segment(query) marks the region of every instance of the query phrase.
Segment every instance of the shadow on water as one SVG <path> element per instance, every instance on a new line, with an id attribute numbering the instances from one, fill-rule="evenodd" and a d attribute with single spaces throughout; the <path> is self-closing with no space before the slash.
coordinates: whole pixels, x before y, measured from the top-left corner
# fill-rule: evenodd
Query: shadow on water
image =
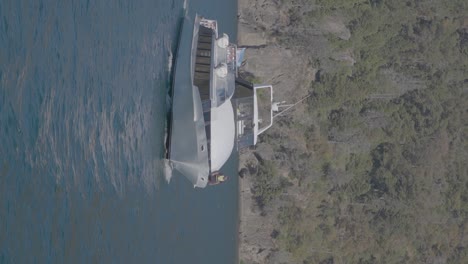
<path id="1" fill-rule="evenodd" d="M 169 52 L 170 55 L 168 59 L 168 69 L 167 86 L 168 88 L 166 104 L 166 116 L 165 143 L 165 152 L 164 159 L 168 159 L 170 155 L 170 151 L 171 137 L 170 139 L 171 131 L 171 125 L 173 113 L 172 108 L 172 100 L 174 93 L 174 89 L 173 85 L 175 76 L 174 72 L 176 65 L 176 60 L 178 52 L 179 43 L 181 38 L 182 28 L 184 17 L 186 14 L 186 10 L 185 3 L 184 1 L 184 6 L 181 11 L 177 23 L 175 39 L 175 44 L 173 48 Z M 172 176 L 171 169 L 168 163 L 166 161 L 165 166 L 165 178 L 169 183 Z M 174 52 L 171 51 L 174 50 Z"/>

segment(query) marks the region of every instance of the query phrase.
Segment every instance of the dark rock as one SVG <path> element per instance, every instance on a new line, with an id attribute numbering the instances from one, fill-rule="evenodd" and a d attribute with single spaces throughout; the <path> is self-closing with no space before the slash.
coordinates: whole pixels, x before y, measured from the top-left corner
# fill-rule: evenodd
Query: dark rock
<path id="1" fill-rule="evenodd" d="M 244 178 L 245 175 L 246 177 L 249 173 L 249 170 L 246 168 L 242 168 L 239 172 L 239 176 L 240 178 Z"/>

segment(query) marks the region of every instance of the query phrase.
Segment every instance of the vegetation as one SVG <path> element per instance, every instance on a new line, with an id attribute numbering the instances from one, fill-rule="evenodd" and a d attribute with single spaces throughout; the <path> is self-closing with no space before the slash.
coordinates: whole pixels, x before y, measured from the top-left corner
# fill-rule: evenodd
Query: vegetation
<path id="1" fill-rule="evenodd" d="M 308 110 L 317 122 L 300 128 L 307 142 L 307 151 L 291 162 L 292 178 L 299 179 L 301 192 L 309 198 L 300 205 L 293 201 L 278 209 L 277 239 L 282 249 L 291 253 L 299 262 L 307 263 L 468 263 L 468 238 L 465 234 L 468 226 L 468 89 L 468 3 L 464 0 L 438 1 L 422 0 L 392 1 L 379 0 L 311 0 L 304 3 L 315 7 L 309 13 L 297 15 L 291 23 L 298 27 L 312 27 L 318 20 L 328 16 L 343 17 L 352 36 L 347 40 L 331 35 L 327 37 L 333 52 L 347 51 L 354 56 L 355 63 L 349 65 L 336 60 L 333 65 L 322 58 L 314 62 L 321 70 L 319 81 L 312 84 L 314 95 Z M 259 171 L 253 192 L 262 208 L 280 194 L 280 184 L 272 184 L 276 178 L 275 163 L 265 162 Z M 301 36 L 287 31 L 278 37 L 286 44 Z M 269 140 L 279 152 L 288 151 L 279 143 Z M 292 126 L 287 119 L 279 125 Z M 297 11 L 297 7 L 291 7 L 291 14 Z"/>
<path id="2" fill-rule="evenodd" d="M 267 126 L 271 123 L 271 89 L 267 88 L 263 88 L 261 89 L 257 89 L 256 91 L 257 95 L 258 115 L 259 121 L 259 125 L 258 129 L 261 129 Z"/>
<path id="3" fill-rule="evenodd" d="M 271 161 L 261 161 L 257 169 L 253 184 L 252 192 L 257 203 L 262 210 L 266 204 L 271 201 L 279 195 L 284 188 L 285 184 L 278 176 L 277 171 L 275 167 Z"/>

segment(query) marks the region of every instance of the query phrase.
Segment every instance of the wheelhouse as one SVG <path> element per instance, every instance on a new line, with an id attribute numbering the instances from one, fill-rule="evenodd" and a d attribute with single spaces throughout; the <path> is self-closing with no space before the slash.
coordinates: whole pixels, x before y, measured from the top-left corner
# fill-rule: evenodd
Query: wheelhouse
<path id="1" fill-rule="evenodd" d="M 254 85 L 247 81 L 240 79 L 236 79 L 236 88 L 234 97 L 235 99 L 236 129 L 237 148 L 241 149 L 253 146 L 257 143 L 257 137 L 273 125 L 273 111 L 272 107 L 273 97 L 273 90 L 271 85 Z"/>

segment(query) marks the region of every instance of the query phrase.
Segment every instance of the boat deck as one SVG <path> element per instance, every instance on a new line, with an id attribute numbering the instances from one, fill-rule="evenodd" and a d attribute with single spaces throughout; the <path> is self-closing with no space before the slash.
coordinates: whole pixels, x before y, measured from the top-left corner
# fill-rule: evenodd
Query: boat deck
<path id="1" fill-rule="evenodd" d="M 210 81 L 212 73 L 213 61 L 212 42 L 214 38 L 216 38 L 214 30 L 201 26 L 200 26 L 197 46 L 196 55 L 194 75 L 194 85 L 198 87 L 202 102 L 209 101 L 210 97 Z"/>
<path id="2" fill-rule="evenodd" d="M 203 115 L 205 122 L 205 129 L 207 141 L 207 149 L 210 168 L 211 166 L 210 158 L 211 156 L 210 140 L 211 128 L 211 116 L 210 83 L 211 78 L 213 74 L 212 71 L 214 59 L 213 48 L 213 41 L 216 37 L 216 33 L 213 29 L 205 27 L 201 25 L 199 29 L 199 33 L 197 45 L 194 74 L 194 85 L 198 87 L 202 103 Z"/>

